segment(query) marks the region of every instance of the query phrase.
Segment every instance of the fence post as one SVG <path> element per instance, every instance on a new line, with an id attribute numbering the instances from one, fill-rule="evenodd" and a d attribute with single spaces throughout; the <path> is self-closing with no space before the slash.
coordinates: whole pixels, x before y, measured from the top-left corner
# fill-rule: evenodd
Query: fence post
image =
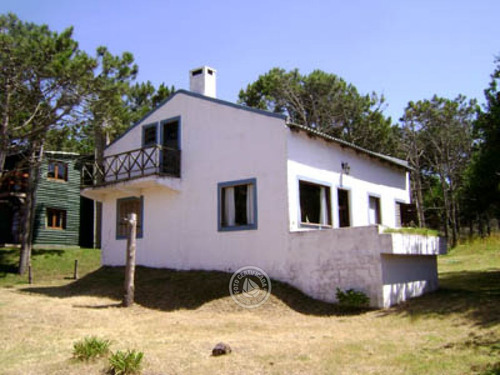
<path id="1" fill-rule="evenodd" d="M 122 303 L 124 307 L 130 307 L 134 302 L 134 293 L 135 287 L 134 283 L 135 269 L 136 238 L 136 232 L 137 216 L 135 213 L 131 213 L 126 220 L 128 225 L 127 238 L 127 252 L 126 259 L 125 280 L 124 284 L 125 292 Z"/>
<path id="2" fill-rule="evenodd" d="M 79 263 L 77 259 L 76 259 L 74 263 L 74 280 L 77 280 L 78 278 L 78 263 Z"/>

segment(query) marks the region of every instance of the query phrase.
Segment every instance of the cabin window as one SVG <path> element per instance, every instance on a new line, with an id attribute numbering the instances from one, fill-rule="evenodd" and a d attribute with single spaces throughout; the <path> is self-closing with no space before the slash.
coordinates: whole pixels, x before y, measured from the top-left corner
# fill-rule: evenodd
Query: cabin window
<path id="1" fill-rule="evenodd" d="M 330 187 L 309 182 L 303 181 L 299 181 L 300 213 L 300 218 L 301 226 L 332 226 L 331 214 L 331 210 Z"/>
<path id="2" fill-rule="evenodd" d="M 219 211 L 218 227 L 219 231 L 244 230 L 253 229 L 257 229 L 257 212 L 256 179 L 243 180 L 219 183 L 218 186 L 218 201 Z"/>
<path id="3" fill-rule="evenodd" d="M 68 166 L 66 163 L 62 162 L 53 161 L 49 161 L 48 163 L 48 167 L 47 178 L 53 180 L 63 181 L 67 181 L 68 175 Z"/>
<path id="4" fill-rule="evenodd" d="M 117 220 L 116 235 L 117 239 L 123 239 L 127 237 L 128 225 L 126 221 L 129 214 L 134 213 L 137 215 L 137 223 L 136 232 L 137 238 L 141 238 L 143 235 L 143 197 L 128 197 L 126 198 L 122 198 L 117 200 Z"/>
<path id="5" fill-rule="evenodd" d="M 349 195 L 349 191 L 344 189 L 337 189 L 338 203 L 339 226 L 340 227 L 348 227 L 351 225 L 350 220 L 350 216 Z"/>
<path id="6" fill-rule="evenodd" d="M 53 208 L 47 208 L 46 211 L 46 227 L 49 229 L 53 229 L 62 230 L 66 229 L 66 210 L 57 209 Z"/>
<path id="7" fill-rule="evenodd" d="M 373 196 L 369 196 L 369 224 L 372 225 L 376 225 L 381 224 L 381 215 L 380 202 L 380 198 L 378 197 Z"/>
<path id="8" fill-rule="evenodd" d="M 151 124 L 143 126 L 143 147 L 150 146 L 157 144 L 157 125 L 155 124 Z"/>

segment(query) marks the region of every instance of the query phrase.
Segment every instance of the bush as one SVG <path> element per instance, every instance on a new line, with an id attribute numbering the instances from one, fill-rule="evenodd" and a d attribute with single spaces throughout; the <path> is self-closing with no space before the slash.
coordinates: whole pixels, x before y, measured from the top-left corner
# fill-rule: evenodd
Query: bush
<path id="1" fill-rule="evenodd" d="M 91 337 L 86 337 L 82 340 L 77 342 L 74 344 L 73 355 L 75 358 L 82 361 L 87 360 L 95 359 L 99 357 L 105 357 L 109 352 L 109 347 L 111 342 L 94 336 L 89 336 Z"/>
<path id="2" fill-rule="evenodd" d="M 351 289 L 344 291 L 336 287 L 336 297 L 339 305 L 349 307 L 360 308 L 364 308 L 369 307 L 370 301 L 369 297 L 365 293 Z"/>
<path id="3" fill-rule="evenodd" d="M 143 357 L 143 352 L 137 352 L 134 350 L 129 350 L 126 352 L 118 351 L 112 354 L 109 359 L 110 368 L 109 369 L 109 374 L 114 375 L 118 375 L 139 374 L 141 370 L 141 364 Z"/>

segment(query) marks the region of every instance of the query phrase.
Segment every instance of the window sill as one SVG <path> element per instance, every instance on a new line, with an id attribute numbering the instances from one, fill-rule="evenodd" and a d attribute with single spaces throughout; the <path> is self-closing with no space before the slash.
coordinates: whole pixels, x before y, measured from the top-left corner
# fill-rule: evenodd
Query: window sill
<path id="1" fill-rule="evenodd" d="M 308 229 L 319 229 L 317 230 L 326 229 L 331 229 L 334 227 L 331 225 L 320 224 L 314 223 L 300 223 L 299 228 Z"/>
<path id="2" fill-rule="evenodd" d="M 118 240 L 127 240 L 127 236 L 116 236 L 115 239 Z M 138 236 L 140 235 L 136 236 L 136 239 L 142 239 L 143 237 L 142 235 Z"/>
<path id="3" fill-rule="evenodd" d="M 221 232 L 227 232 L 240 231 L 251 230 L 255 230 L 257 229 L 257 225 L 256 224 L 252 224 L 252 225 L 230 226 L 219 226 L 218 231 Z"/>

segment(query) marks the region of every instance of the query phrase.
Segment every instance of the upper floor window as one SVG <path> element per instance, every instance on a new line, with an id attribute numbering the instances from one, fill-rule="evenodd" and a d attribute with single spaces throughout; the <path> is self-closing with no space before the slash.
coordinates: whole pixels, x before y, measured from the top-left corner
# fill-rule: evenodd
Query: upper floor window
<path id="1" fill-rule="evenodd" d="M 62 181 L 67 181 L 68 179 L 68 166 L 66 163 L 62 162 L 53 161 L 49 161 L 48 166 L 47 178 L 50 179 Z"/>
<path id="2" fill-rule="evenodd" d="M 301 225 L 305 226 L 309 225 L 316 226 L 332 226 L 331 214 L 331 210 L 330 187 L 305 181 L 299 181 L 300 216 Z"/>
<path id="3" fill-rule="evenodd" d="M 46 224 L 47 228 L 52 229 L 57 229 L 62 230 L 66 229 L 66 210 L 57 209 L 53 208 L 47 208 L 46 211 Z"/>
<path id="4" fill-rule="evenodd" d="M 143 126 L 143 146 L 149 146 L 157 144 L 157 125 L 155 124 L 151 124 Z"/>
<path id="5" fill-rule="evenodd" d="M 256 179 L 249 179 L 247 180 L 226 182 L 218 184 L 218 202 L 219 218 L 218 227 L 220 231 L 257 229 L 257 210 L 256 187 Z"/>
<path id="6" fill-rule="evenodd" d="M 143 197 L 128 197 L 126 198 L 122 198 L 117 200 L 117 220 L 116 235 L 117 239 L 122 239 L 127 237 L 128 225 L 125 219 L 127 219 L 129 214 L 134 213 L 137 215 L 136 234 L 137 238 L 141 238 L 143 235 Z"/>

